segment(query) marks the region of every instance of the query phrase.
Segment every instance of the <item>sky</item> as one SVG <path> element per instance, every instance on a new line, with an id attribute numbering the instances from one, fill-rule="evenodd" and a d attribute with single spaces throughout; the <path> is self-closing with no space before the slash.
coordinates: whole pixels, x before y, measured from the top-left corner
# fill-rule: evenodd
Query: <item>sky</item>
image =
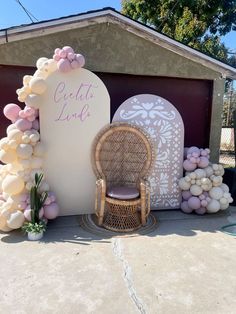
<path id="1" fill-rule="evenodd" d="M 52 19 L 88 11 L 93 10 L 100 9 L 106 7 L 112 7 L 119 11 L 121 10 L 121 0 L 53 0 L 20 0 L 26 9 L 31 13 L 40 21 Z M 1 9 L 0 10 L 0 29 L 23 24 L 27 24 L 31 23 L 29 18 L 17 2 L 17 0 L 0 0 Z M 221 39 L 230 50 L 236 52 L 236 31 L 232 31 Z"/>

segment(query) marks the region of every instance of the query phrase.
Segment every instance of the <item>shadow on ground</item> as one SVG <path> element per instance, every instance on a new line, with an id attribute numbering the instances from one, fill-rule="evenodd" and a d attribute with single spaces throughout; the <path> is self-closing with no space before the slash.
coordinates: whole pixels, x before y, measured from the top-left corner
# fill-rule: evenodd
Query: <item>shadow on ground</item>
<path id="1" fill-rule="evenodd" d="M 157 222 L 153 229 L 146 233 L 141 229 L 133 233 L 123 234 L 117 234 L 99 227 L 93 229 L 93 225 L 88 229 L 83 223 L 81 216 L 58 217 L 56 220 L 49 222 L 47 231 L 40 243 L 44 244 L 62 242 L 73 243 L 77 243 L 81 245 L 89 245 L 95 242 L 110 243 L 112 238 L 117 237 L 137 237 L 139 236 L 152 237 L 176 235 L 187 237 L 195 236 L 199 231 L 211 233 L 221 232 L 222 226 L 228 224 L 230 220 L 236 222 L 236 211 L 233 207 L 228 210 L 214 214 L 201 216 L 193 214 L 189 215 L 176 210 L 152 212 Z M 1 242 L 15 244 L 28 240 L 21 230 L 15 230 L 8 234 L 2 232 Z"/>

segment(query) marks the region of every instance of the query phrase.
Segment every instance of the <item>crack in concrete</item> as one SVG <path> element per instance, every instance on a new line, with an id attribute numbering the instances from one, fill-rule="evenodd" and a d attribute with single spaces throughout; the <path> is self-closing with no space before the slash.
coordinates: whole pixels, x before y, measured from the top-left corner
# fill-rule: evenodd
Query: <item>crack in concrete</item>
<path id="1" fill-rule="evenodd" d="M 123 270 L 123 278 L 127 287 L 130 297 L 141 314 L 147 314 L 146 307 L 146 306 L 140 297 L 138 297 L 137 293 L 134 287 L 132 279 L 132 274 L 130 265 L 129 265 L 127 259 L 126 261 L 123 255 L 123 249 L 121 241 L 122 240 L 118 238 L 112 240 L 112 248 L 113 252 L 117 259 L 121 262 Z"/>

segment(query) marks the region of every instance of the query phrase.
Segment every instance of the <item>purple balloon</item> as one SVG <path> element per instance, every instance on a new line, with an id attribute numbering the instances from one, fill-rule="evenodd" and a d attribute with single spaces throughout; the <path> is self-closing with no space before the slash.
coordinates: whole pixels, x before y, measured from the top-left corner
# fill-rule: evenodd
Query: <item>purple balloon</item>
<path id="1" fill-rule="evenodd" d="M 183 164 L 183 168 L 187 171 L 192 171 L 196 169 L 197 167 L 198 166 L 194 163 L 191 163 L 188 159 L 184 161 Z"/>
<path id="2" fill-rule="evenodd" d="M 198 197 L 192 196 L 188 201 L 188 206 L 193 209 L 195 210 L 201 207 L 200 199 Z"/>
<path id="3" fill-rule="evenodd" d="M 198 163 L 198 167 L 202 168 L 206 168 L 209 164 L 209 159 L 206 157 L 200 157 L 200 162 Z"/>
<path id="4" fill-rule="evenodd" d="M 48 219 L 54 219 L 58 216 L 59 212 L 59 206 L 54 202 L 49 205 L 45 205 L 44 208 L 44 217 Z"/>
<path id="5" fill-rule="evenodd" d="M 185 201 L 181 203 L 181 210 L 186 213 L 192 213 L 193 210 L 188 206 L 188 202 L 186 201 Z"/>
<path id="6" fill-rule="evenodd" d="M 197 209 L 195 209 L 195 212 L 200 215 L 202 215 L 206 213 L 206 208 L 205 207 L 201 207 Z"/>
<path id="7" fill-rule="evenodd" d="M 27 130 L 30 130 L 32 127 L 32 122 L 31 122 L 26 119 L 19 119 L 14 123 L 19 130 L 23 132 Z"/>
<path id="8" fill-rule="evenodd" d="M 64 73 L 68 72 L 72 69 L 71 66 L 71 65 L 68 59 L 61 59 L 57 64 L 57 66 L 59 70 L 60 71 Z"/>
<path id="9" fill-rule="evenodd" d="M 36 119 L 32 122 L 32 128 L 38 131 L 40 127 L 39 125 L 39 121 L 40 120 Z"/>
<path id="10" fill-rule="evenodd" d="M 187 154 L 192 154 L 194 152 L 198 153 L 200 157 L 200 149 L 197 147 L 193 146 L 189 148 L 187 152 Z"/>
<path id="11" fill-rule="evenodd" d="M 182 198 L 187 201 L 192 195 L 190 191 L 182 191 Z"/>
<path id="12" fill-rule="evenodd" d="M 84 56 L 80 54 L 76 54 L 76 60 L 79 64 L 79 67 L 83 67 L 85 64 L 85 60 Z"/>

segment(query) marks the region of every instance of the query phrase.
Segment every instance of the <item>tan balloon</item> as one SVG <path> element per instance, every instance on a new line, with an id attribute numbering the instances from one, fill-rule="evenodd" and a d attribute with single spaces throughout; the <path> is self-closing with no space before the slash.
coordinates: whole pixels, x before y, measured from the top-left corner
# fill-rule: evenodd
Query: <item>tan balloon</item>
<path id="1" fill-rule="evenodd" d="M 2 149 L 0 151 L 0 159 L 3 163 L 7 164 L 9 163 L 13 163 L 17 158 L 17 156 L 15 150 L 11 149 L 9 149 L 6 151 Z"/>
<path id="2" fill-rule="evenodd" d="M 31 79 L 29 85 L 31 89 L 32 93 L 37 94 L 43 94 L 46 90 L 47 86 L 45 80 L 41 78 L 40 78 L 35 77 Z"/>
<path id="3" fill-rule="evenodd" d="M 0 228 L 1 231 L 5 232 L 9 232 L 13 230 L 14 229 L 9 228 L 6 224 L 5 226 L 1 227 Z"/>
<path id="4" fill-rule="evenodd" d="M 23 169 L 22 165 L 18 162 L 13 162 L 15 163 L 8 164 L 8 169 L 9 173 L 13 174 L 17 174 L 18 172 L 23 170 Z"/>
<path id="5" fill-rule="evenodd" d="M 21 177 L 14 175 L 7 175 L 5 179 L 3 180 L 2 185 L 3 192 L 4 192 L 10 195 L 15 195 L 21 193 L 24 188 L 24 182 Z"/>
<path id="6" fill-rule="evenodd" d="M 21 142 L 23 134 L 24 133 L 17 129 L 13 129 L 8 132 L 8 136 L 9 140 L 15 140 L 19 143 Z"/>

